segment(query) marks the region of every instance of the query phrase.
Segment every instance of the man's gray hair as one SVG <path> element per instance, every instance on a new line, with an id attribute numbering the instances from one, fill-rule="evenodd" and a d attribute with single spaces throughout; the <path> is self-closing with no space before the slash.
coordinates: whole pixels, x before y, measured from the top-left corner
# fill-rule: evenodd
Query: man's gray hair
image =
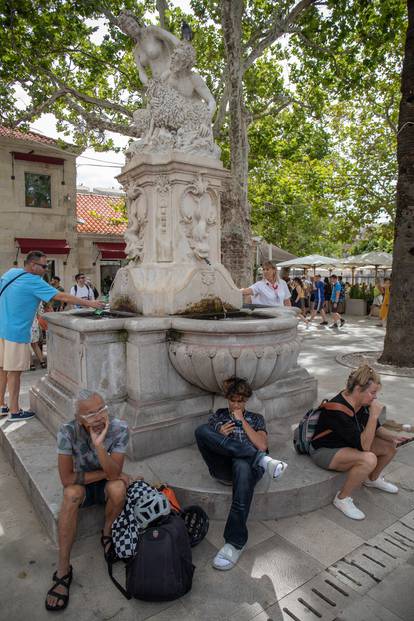
<path id="1" fill-rule="evenodd" d="M 76 412 L 78 412 L 79 408 L 81 402 L 86 401 L 90 399 L 94 396 L 100 396 L 98 392 L 83 388 L 78 392 L 77 397 L 75 403 Z"/>

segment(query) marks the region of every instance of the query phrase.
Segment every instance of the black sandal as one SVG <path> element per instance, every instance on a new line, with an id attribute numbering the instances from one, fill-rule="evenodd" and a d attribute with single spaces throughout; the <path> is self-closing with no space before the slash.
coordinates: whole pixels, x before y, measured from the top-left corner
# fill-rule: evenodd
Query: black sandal
<path id="1" fill-rule="evenodd" d="M 103 531 L 101 531 L 101 544 L 104 550 L 104 557 L 106 562 L 113 563 L 118 559 L 114 549 L 113 540 L 111 536 L 107 536 L 103 534 Z"/>
<path id="2" fill-rule="evenodd" d="M 63 610 L 67 607 L 69 600 L 69 593 L 70 587 L 72 580 L 73 575 L 72 566 L 70 566 L 69 572 L 64 576 L 59 578 L 57 575 L 57 571 L 54 572 L 52 579 L 54 583 L 50 590 L 47 592 L 47 596 L 52 596 L 57 598 L 58 602 L 53 606 L 48 603 L 46 597 L 45 604 L 46 610 L 51 611 L 59 611 Z M 61 593 L 54 590 L 59 584 L 67 589 L 67 594 Z M 62 605 L 58 605 L 59 601 L 63 601 Z"/>

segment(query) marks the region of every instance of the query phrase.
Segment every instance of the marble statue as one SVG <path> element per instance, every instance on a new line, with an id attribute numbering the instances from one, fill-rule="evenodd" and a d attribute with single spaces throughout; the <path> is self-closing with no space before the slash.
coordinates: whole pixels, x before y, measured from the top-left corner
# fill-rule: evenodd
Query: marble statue
<path id="1" fill-rule="evenodd" d="M 155 26 L 142 27 L 130 11 L 125 11 L 120 14 L 118 21 L 120 28 L 135 40 L 134 56 L 140 77 L 147 90 L 147 107 L 134 111 L 132 131 L 140 140 L 133 142 L 126 153 L 128 159 L 138 152 L 177 150 L 189 153 L 219 157 L 220 152 L 214 141 L 211 121 L 216 108 L 214 97 L 200 75 L 192 70 L 196 60 L 195 52 L 187 36 L 182 42 L 169 32 Z"/>

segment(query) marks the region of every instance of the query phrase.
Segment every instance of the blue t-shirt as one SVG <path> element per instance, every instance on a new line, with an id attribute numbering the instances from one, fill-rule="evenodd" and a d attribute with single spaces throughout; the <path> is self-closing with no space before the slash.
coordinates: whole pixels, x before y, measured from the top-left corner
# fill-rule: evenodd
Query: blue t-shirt
<path id="1" fill-rule="evenodd" d="M 315 298 L 317 302 L 323 302 L 324 300 L 324 283 L 320 280 L 315 282 L 316 295 Z"/>
<path id="2" fill-rule="evenodd" d="M 336 282 L 336 283 L 332 285 L 331 301 L 334 303 L 337 301 L 336 297 L 337 292 L 339 292 L 339 295 L 338 302 L 340 298 L 341 286 L 341 285 L 339 281 Z"/>
<path id="3" fill-rule="evenodd" d="M 0 338 L 13 342 L 20 343 L 30 343 L 31 339 L 31 328 L 38 306 L 41 301 L 48 302 L 59 293 L 56 289 L 52 287 L 39 276 L 26 272 L 20 268 L 12 268 L 2 275 L 0 279 L 0 292 L 6 284 L 20 273 L 24 274 L 10 284 L 0 297 Z"/>

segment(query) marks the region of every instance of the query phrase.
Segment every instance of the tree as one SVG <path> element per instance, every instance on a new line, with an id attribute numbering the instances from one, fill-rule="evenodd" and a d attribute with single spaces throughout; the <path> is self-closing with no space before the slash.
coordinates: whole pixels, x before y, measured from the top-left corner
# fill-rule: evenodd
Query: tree
<path id="1" fill-rule="evenodd" d="M 379 362 L 401 366 L 414 367 L 414 332 L 412 300 L 412 292 L 414 288 L 414 0 L 407 0 L 408 22 L 401 85 L 401 98 L 399 112 L 397 157 L 398 163 L 397 204 L 394 244 L 391 300 L 383 353 Z"/>
<path id="2" fill-rule="evenodd" d="M 404 18 L 401 0 L 270 0 L 192 0 L 194 15 L 184 16 L 195 31 L 198 67 L 217 99 L 218 109 L 214 124 L 215 136 L 222 148 L 224 161 L 231 169 L 231 185 L 222 198 L 223 259 L 238 284 L 246 284 L 250 273 L 250 201 L 254 208 L 253 223 L 278 243 L 292 244 L 291 250 L 304 248 L 307 243 L 327 244 L 326 239 L 315 240 L 308 232 L 316 225 L 326 226 L 334 247 L 352 239 L 368 212 L 370 223 L 382 212 L 393 218 L 393 176 L 390 133 L 394 120 L 392 81 L 400 60 L 400 33 Z M 160 21 L 177 35 L 183 15 L 179 9 L 168 9 L 166 0 L 20 0 L 16 3 L 9 0 L 0 7 L 0 44 L 3 62 L 0 68 L 0 117 L 3 124 L 24 126 L 46 111 L 54 113 L 63 132 L 73 130 L 76 143 L 104 150 L 113 147 L 110 131 L 130 136 L 132 112 L 143 103 L 143 91 L 131 55 L 132 42 L 117 29 L 115 16 L 122 7 L 132 9 L 143 22 L 148 11 L 160 11 Z M 24 110 L 17 103 L 14 87 L 17 83 L 32 99 Z M 108 32 L 97 41 L 97 19 L 105 17 Z M 369 139 L 372 158 L 367 158 L 362 148 Z M 273 204 L 273 211 L 266 211 L 264 203 Z M 335 216 L 336 226 L 329 225 Z"/>

